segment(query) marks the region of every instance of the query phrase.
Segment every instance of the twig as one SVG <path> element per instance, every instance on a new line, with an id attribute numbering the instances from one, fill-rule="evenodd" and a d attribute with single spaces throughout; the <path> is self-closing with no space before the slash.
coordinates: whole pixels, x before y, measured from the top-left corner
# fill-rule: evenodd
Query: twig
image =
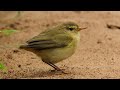
<path id="1" fill-rule="evenodd" d="M 107 24 L 107 28 L 112 29 L 120 29 L 120 26 Z"/>

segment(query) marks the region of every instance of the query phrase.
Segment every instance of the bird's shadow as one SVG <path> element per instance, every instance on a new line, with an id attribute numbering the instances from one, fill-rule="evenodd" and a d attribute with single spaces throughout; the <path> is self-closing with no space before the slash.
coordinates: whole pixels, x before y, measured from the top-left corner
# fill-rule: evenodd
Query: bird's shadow
<path id="1" fill-rule="evenodd" d="M 64 73 L 52 70 L 48 70 L 50 71 L 38 71 L 32 74 L 33 75 L 28 75 L 22 78 L 40 78 L 49 77 L 57 75 L 64 75 Z"/>

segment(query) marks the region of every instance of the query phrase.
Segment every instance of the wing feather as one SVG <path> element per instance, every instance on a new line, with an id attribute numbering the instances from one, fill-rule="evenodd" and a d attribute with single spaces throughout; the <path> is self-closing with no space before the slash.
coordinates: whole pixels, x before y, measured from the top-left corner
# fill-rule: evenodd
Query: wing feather
<path id="1" fill-rule="evenodd" d="M 68 45 L 69 45 L 70 42 L 72 42 L 73 38 L 65 32 L 63 32 L 60 30 L 59 30 L 55 29 L 57 30 L 53 30 L 49 31 L 51 30 L 43 32 L 37 36 L 36 36 L 31 39 L 27 41 L 27 45 L 22 46 L 22 47 L 27 48 L 32 48 L 41 50 L 45 49 L 56 48 L 64 47 Z"/>

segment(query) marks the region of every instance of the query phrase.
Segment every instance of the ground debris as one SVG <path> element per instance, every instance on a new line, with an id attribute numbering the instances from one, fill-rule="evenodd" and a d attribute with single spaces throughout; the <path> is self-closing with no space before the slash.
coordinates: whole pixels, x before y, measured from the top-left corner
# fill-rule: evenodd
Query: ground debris
<path id="1" fill-rule="evenodd" d="M 112 29 L 120 29 L 120 26 L 109 24 L 107 24 L 107 28 Z"/>

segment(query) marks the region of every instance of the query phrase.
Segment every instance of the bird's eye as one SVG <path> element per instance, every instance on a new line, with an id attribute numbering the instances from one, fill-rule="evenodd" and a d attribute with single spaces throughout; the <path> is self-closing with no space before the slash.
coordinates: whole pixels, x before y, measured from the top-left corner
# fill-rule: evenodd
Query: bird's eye
<path id="1" fill-rule="evenodd" d="M 77 27 L 71 26 L 70 26 L 67 28 L 71 31 L 75 29 Z"/>
<path id="2" fill-rule="evenodd" d="M 69 26 L 69 30 L 71 30 L 71 31 L 75 29 L 70 27 Z"/>

